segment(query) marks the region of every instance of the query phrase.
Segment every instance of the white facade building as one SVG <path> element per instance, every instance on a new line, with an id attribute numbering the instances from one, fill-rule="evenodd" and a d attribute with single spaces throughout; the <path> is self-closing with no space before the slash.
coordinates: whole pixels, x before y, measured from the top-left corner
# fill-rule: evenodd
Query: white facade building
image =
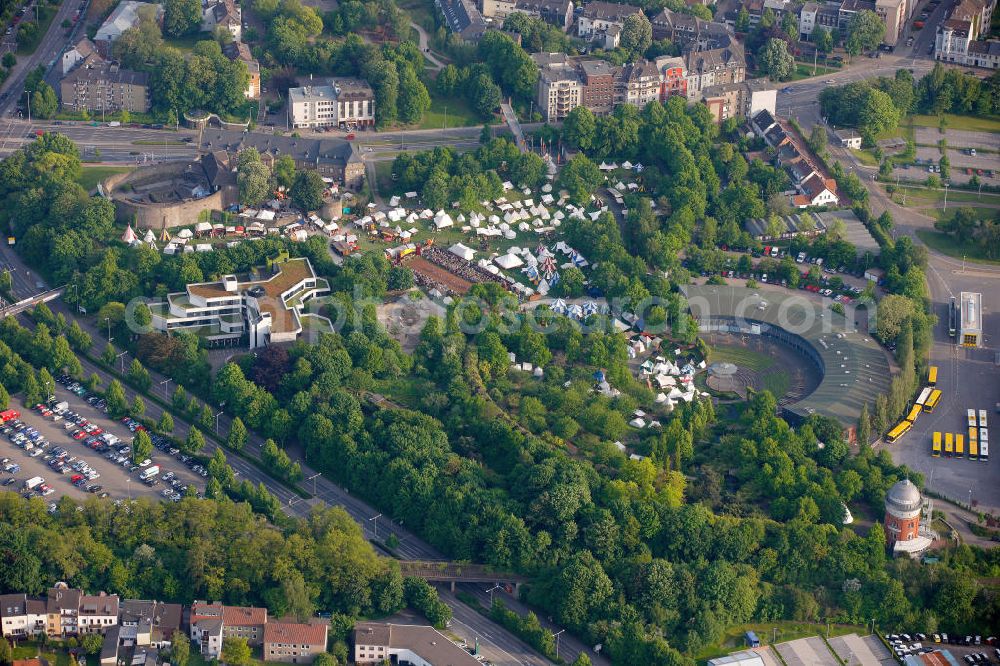
<path id="1" fill-rule="evenodd" d="M 375 121 L 375 106 L 373 90 L 367 82 L 359 79 L 336 79 L 328 85 L 299 87 L 289 89 L 288 119 L 291 126 L 297 128 L 324 127 L 344 127 L 348 128 L 373 126 Z"/>

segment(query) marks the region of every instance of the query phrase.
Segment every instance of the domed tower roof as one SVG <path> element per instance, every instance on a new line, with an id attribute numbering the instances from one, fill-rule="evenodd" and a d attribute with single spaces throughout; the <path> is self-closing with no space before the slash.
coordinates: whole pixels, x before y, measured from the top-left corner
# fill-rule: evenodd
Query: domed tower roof
<path id="1" fill-rule="evenodd" d="M 888 491 L 885 502 L 887 510 L 899 513 L 907 513 L 920 510 L 922 505 L 922 498 L 919 490 L 909 479 L 905 479 L 898 482 Z"/>

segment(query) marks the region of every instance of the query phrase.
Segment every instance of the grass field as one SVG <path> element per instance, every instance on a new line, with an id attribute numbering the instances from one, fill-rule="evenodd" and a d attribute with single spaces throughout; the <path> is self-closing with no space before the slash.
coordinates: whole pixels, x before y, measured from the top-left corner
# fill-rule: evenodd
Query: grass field
<path id="1" fill-rule="evenodd" d="M 904 189 L 906 193 L 906 202 L 908 206 L 914 206 L 922 204 L 929 205 L 936 205 L 943 204 L 944 198 L 944 189 L 933 189 L 900 185 L 895 194 L 901 194 Z M 948 205 L 968 203 L 1000 204 L 1000 194 L 986 192 L 980 193 L 976 192 L 959 190 L 953 188 L 948 191 Z"/>
<path id="2" fill-rule="evenodd" d="M 815 74 L 812 62 L 807 63 L 797 61 L 791 80 L 795 81 L 816 76 L 822 76 L 839 71 L 839 68 L 825 66 L 819 63 L 815 68 Z"/>
<path id="3" fill-rule="evenodd" d="M 77 182 L 89 192 L 95 190 L 98 183 L 109 176 L 130 171 L 131 167 L 84 166 L 80 177 Z"/>
<path id="4" fill-rule="evenodd" d="M 770 392 L 777 399 L 787 394 L 791 386 L 791 378 L 788 372 L 780 370 L 763 375 L 761 379 L 762 384 L 761 388 Z"/>
<path id="5" fill-rule="evenodd" d="M 861 164 L 876 167 L 880 164 L 873 154 L 868 149 L 850 149 L 850 151 Z"/>
<path id="6" fill-rule="evenodd" d="M 1000 133 L 1000 117 L 992 116 L 965 116 L 950 114 L 944 114 L 947 121 L 947 129 Z M 939 117 L 930 115 L 915 115 L 910 118 L 914 125 L 935 128 L 939 128 Z"/>
<path id="7" fill-rule="evenodd" d="M 195 45 L 200 41 L 212 41 L 212 35 L 207 32 L 200 32 L 192 35 L 186 35 L 182 37 L 172 37 L 164 36 L 164 43 L 186 53 L 193 51 Z"/>
<path id="8" fill-rule="evenodd" d="M 920 229 L 916 231 L 918 238 L 929 247 L 948 256 L 959 259 L 965 258 L 968 262 L 1000 265 L 1000 260 L 987 258 L 981 245 L 977 243 L 961 244 L 952 237 L 946 234 L 930 230 Z"/>
<path id="9" fill-rule="evenodd" d="M 773 623 L 740 625 L 731 627 L 725 631 L 723 639 L 717 643 L 706 647 L 695 655 L 696 661 L 703 664 L 705 660 L 727 654 L 744 646 L 744 635 L 747 630 L 755 631 L 763 646 L 772 644 L 772 640 L 777 644 L 801 638 L 827 634 L 827 624 L 783 621 Z M 864 626 L 844 625 L 830 625 L 829 636 L 834 637 L 852 633 L 867 635 L 868 631 Z"/>
<path id="10" fill-rule="evenodd" d="M 484 122 L 470 106 L 466 100 L 458 97 L 441 97 L 432 91 L 431 96 L 431 106 L 421 122 L 411 127 L 411 129 L 438 129 L 446 127 L 463 127 L 480 125 Z"/>
<path id="11" fill-rule="evenodd" d="M 765 354 L 740 347 L 720 346 L 712 346 L 709 357 L 711 362 L 729 362 L 756 372 L 760 372 L 769 368 L 774 365 L 775 359 Z"/>

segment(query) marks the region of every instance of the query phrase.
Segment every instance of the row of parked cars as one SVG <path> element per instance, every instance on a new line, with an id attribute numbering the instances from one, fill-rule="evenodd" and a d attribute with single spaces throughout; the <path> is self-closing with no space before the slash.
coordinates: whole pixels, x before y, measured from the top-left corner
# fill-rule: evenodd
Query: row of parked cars
<path id="1" fill-rule="evenodd" d="M 896 657 L 901 659 L 908 655 L 922 654 L 938 651 L 941 644 L 950 645 L 973 646 L 987 645 L 992 646 L 997 645 L 997 638 L 993 636 L 985 638 L 981 636 L 950 636 L 945 633 L 928 635 L 923 633 L 909 634 L 887 634 L 885 638 Z M 991 659 L 987 652 L 973 652 L 963 656 L 963 660 L 970 666 L 990 664 Z M 1000 648 L 994 648 L 995 657 L 1000 661 Z"/>

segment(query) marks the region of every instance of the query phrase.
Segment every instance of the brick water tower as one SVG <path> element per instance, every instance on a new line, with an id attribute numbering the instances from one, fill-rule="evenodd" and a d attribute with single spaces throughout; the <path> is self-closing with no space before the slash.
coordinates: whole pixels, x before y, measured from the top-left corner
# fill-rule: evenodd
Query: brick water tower
<path id="1" fill-rule="evenodd" d="M 920 536 L 920 522 L 923 500 L 919 490 L 908 478 L 898 482 L 888 491 L 885 502 L 886 513 L 884 523 L 888 542 L 891 548 L 898 542 L 907 542 L 915 540 Z"/>

